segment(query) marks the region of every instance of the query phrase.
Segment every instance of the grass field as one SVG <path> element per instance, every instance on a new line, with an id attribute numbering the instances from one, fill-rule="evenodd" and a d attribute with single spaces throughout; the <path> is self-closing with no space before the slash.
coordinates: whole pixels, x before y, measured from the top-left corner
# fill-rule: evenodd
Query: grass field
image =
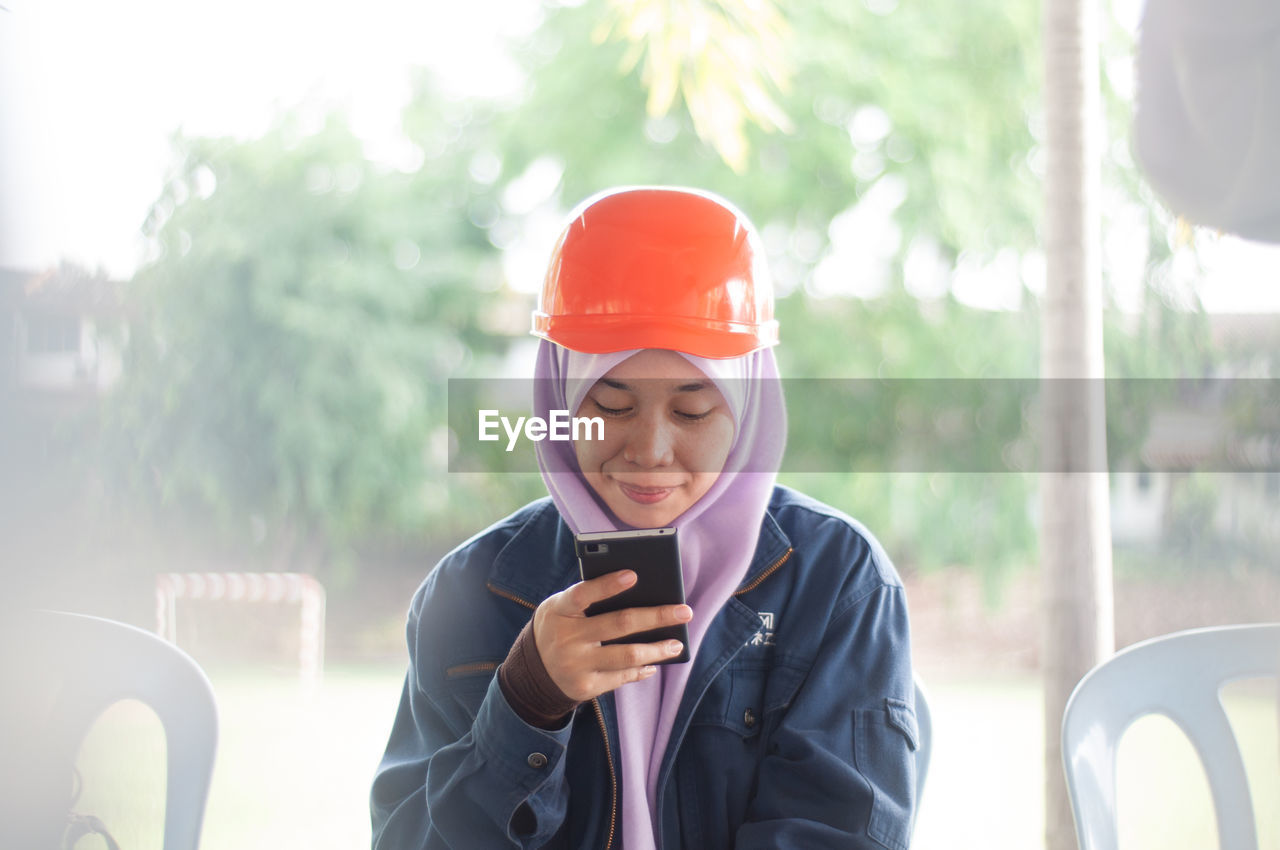
<path id="1" fill-rule="evenodd" d="M 307 696 L 291 673 L 244 670 L 211 670 L 219 704 L 221 736 L 202 843 L 203 850 L 347 850 L 369 846 L 368 786 L 383 747 L 401 687 L 400 668 L 329 669 L 319 690 Z M 915 850 L 1024 850 L 1042 847 L 1042 732 L 1039 682 L 1030 677 L 950 678 L 938 676 L 929 681 L 935 732 L 934 757 L 913 844 Z M 1122 850 L 1197 850 L 1217 846 L 1206 784 L 1187 743 L 1169 722 L 1153 717 L 1136 725 L 1122 743 L 1119 774 Z M 125 850 L 160 850 L 165 750 L 158 720 L 138 703 L 123 703 L 110 710 L 89 735 L 80 760 L 86 788 L 77 809 L 101 816 Z M 1247 756 L 1263 850 L 1280 850 L 1280 746 L 1274 693 L 1234 686 L 1228 693 L 1229 710 Z"/>

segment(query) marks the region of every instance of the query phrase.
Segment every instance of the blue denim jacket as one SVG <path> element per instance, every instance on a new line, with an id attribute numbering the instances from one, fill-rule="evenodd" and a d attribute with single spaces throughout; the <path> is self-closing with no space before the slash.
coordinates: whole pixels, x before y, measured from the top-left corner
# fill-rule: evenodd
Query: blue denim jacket
<path id="1" fill-rule="evenodd" d="M 657 819 L 662 850 L 736 848 L 907 848 L 914 805 L 914 749 L 917 745 L 906 600 L 898 576 L 876 541 L 852 519 L 797 492 L 778 486 L 772 497 L 748 576 L 713 621 L 696 656 L 661 768 Z M 414 595 L 407 626 L 410 667 L 389 742 L 372 787 L 373 846 L 379 850 L 431 848 L 619 848 L 621 832 L 617 726 L 612 693 L 582 704 L 563 729 L 549 731 L 527 725 L 509 708 L 493 673 L 540 601 L 578 580 L 572 535 L 548 498 L 525 507 L 448 554 Z"/>

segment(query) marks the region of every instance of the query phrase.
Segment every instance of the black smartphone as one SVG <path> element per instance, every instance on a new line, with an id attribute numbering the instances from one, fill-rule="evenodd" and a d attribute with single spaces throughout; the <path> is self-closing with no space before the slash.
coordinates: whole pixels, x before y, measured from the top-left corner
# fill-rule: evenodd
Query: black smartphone
<path id="1" fill-rule="evenodd" d="M 591 605 L 585 612 L 588 616 L 627 608 L 679 604 L 685 601 L 677 531 L 674 527 L 626 531 L 586 533 L 575 536 L 575 547 L 583 581 L 628 568 L 637 574 L 637 582 L 621 593 Z M 646 643 L 670 639 L 680 640 L 684 648 L 680 655 L 657 663 L 683 663 L 689 660 L 689 636 L 686 622 L 633 634 L 606 643 Z"/>

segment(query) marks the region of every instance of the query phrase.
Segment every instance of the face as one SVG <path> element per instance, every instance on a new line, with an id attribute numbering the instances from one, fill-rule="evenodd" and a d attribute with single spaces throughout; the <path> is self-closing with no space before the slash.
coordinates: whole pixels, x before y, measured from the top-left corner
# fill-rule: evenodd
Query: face
<path id="1" fill-rule="evenodd" d="M 614 367 L 593 385 L 575 415 L 604 419 L 604 439 L 575 441 L 577 460 L 590 486 L 621 521 L 638 529 L 668 526 L 710 489 L 720 474 L 732 445 L 735 427 L 730 407 L 714 383 L 685 358 L 672 351 L 645 349 Z"/>

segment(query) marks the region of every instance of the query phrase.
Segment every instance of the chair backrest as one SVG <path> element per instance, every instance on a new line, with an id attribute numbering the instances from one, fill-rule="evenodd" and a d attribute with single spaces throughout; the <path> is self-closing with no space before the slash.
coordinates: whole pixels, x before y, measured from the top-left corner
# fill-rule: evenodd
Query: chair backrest
<path id="1" fill-rule="evenodd" d="M 928 771 L 931 756 L 932 728 L 931 715 L 924 687 L 917 674 L 914 680 L 914 700 L 918 731 L 918 745 L 915 752 L 916 764 L 916 806 L 919 807 Z"/>
<path id="2" fill-rule="evenodd" d="M 4 687 L 16 702 L 28 701 L 23 711 L 6 710 L 4 736 L 28 736 L 22 743 L 33 788 L 19 789 L 32 806 L 26 814 L 28 835 L 60 834 L 66 813 L 58 808 L 67 804 L 64 776 L 69 776 L 84 737 L 100 714 L 119 700 L 136 699 L 153 709 L 164 729 L 167 760 L 164 850 L 197 850 L 212 772 L 217 734 L 216 702 L 208 680 L 195 662 L 178 648 L 141 629 L 105 619 L 62 612 L 24 612 L 17 621 L 6 622 L 6 638 L 19 641 L 19 663 L 6 663 Z"/>
<path id="3" fill-rule="evenodd" d="M 1062 733 L 1063 760 L 1081 850 L 1115 850 L 1117 845 L 1116 808 L 1116 751 L 1121 736 L 1136 719 L 1148 714 L 1164 714 L 1188 736 L 1205 769 L 1217 818 L 1220 850 L 1258 850 L 1256 825 L 1240 749 L 1220 699 L 1221 688 L 1230 681 L 1258 677 L 1275 677 L 1280 671 L 1280 623 L 1200 629 L 1176 633 L 1131 646 L 1094 668 L 1076 687 L 1065 709 Z"/>

